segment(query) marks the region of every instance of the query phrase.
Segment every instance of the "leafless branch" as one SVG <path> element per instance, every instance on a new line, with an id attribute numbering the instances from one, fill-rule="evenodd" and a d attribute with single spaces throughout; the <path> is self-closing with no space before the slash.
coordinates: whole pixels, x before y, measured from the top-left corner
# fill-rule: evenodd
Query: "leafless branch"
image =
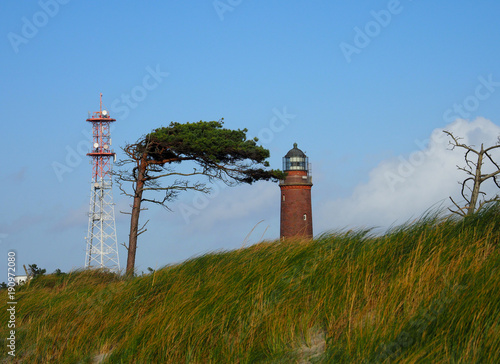
<path id="1" fill-rule="evenodd" d="M 206 175 L 205 173 L 201 172 L 185 173 L 175 172 L 172 172 L 163 174 L 154 176 L 149 176 L 148 175 L 147 180 L 155 180 L 166 177 L 175 176 L 179 176 L 188 177 L 198 175 Z"/>
<path id="2" fill-rule="evenodd" d="M 493 176 L 493 180 L 495 184 L 499 189 L 500 187 L 500 185 L 498 181 L 497 180 L 497 176 Z"/>
<path id="3" fill-rule="evenodd" d="M 467 150 L 467 151 L 464 156 L 464 157 L 466 164 L 470 169 L 472 172 L 473 167 L 475 168 L 477 167 L 476 163 L 470 160 L 468 156 L 468 155 L 471 151 L 476 152 L 472 150 Z"/>
<path id="4" fill-rule="evenodd" d="M 467 181 L 472 180 L 473 182 L 474 178 L 472 177 L 470 177 L 466 179 L 461 183 L 462 185 L 461 194 L 465 201 L 470 204 L 470 200 L 469 199 L 466 195 L 464 189 L 467 188 L 468 188 L 471 193 L 472 191 L 472 189 L 468 186 L 467 185 Z"/>
<path id="5" fill-rule="evenodd" d="M 500 198 L 497 196 L 494 197 L 494 198 L 487 200 L 482 201 L 479 205 L 477 209 L 478 212 L 485 204 L 486 204 L 497 201 L 500 201 Z"/>
<path id="6" fill-rule="evenodd" d="M 487 175 L 481 175 L 481 178 L 483 181 L 488 179 L 492 177 L 494 177 L 499 174 L 500 174 L 500 169 L 496 171 Z"/>
<path id="7" fill-rule="evenodd" d="M 467 169 L 463 167 L 461 167 L 457 165 L 458 166 L 456 166 L 458 170 L 461 170 L 465 172 L 470 175 L 474 176 L 474 175 L 470 169 Z"/>
<path id="8" fill-rule="evenodd" d="M 496 170 L 500 170 L 500 166 L 496 163 L 488 152 L 491 148 L 489 148 L 485 150 L 485 154 L 493 165 L 498 169 Z M 496 146 L 494 147 L 500 147 L 500 145 Z"/>
<path id="9" fill-rule="evenodd" d="M 129 197 L 133 197 L 135 196 L 129 193 L 123 188 L 123 184 L 122 182 L 123 180 L 116 179 L 116 182 L 120 191 L 121 191 L 121 194 L 126 196 Z M 134 191 L 135 189 L 133 185 Z"/>
<path id="10" fill-rule="evenodd" d="M 457 210 L 453 210 L 449 208 L 447 209 L 453 213 L 457 214 L 463 217 L 466 216 L 466 213 L 463 211 L 467 209 L 467 207 L 461 207 L 452 199 L 454 198 L 449 197 L 452 202 L 457 208 Z"/>
<path id="11" fill-rule="evenodd" d="M 191 186 L 171 186 L 165 187 L 155 186 L 144 188 L 143 187 L 143 191 L 149 191 L 147 190 L 158 191 L 164 191 L 177 190 L 182 191 L 193 190 L 206 193 L 210 192 L 211 189 L 209 187 L 205 187 L 204 184 L 199 184 L 204 186 L 195 186 L 197 185 Z"/>
<path id="12" fill-rule="evenodd" d="M 487 148 L 487 149 L 484 150 L 485 153 L 490 151 L 491 150 L 498 148 L 500 148 L 500 144 L 499 144 L 492 146 Z M 500 139 L 499 140 L 500 142 Z"/>
<path id="13" fill-rule="evenodd" d="M 454 141 L 452 143 L 450 140 L 449 144 L 452 146 L 451 150 L 452 150 L 456 147 L 464 148 L 465 149 L 469 151 L 471 151 L 477 154 L 479 154 L 477 151 L 470 146 L 464 144 L 459 142 L 459 140 L 461 140 L 464 138 L 458 138 L 454 136 L 451 132 L 444 130 L 446 131 L 442 131 L 446 134 Z"/>
<path id="14" fill-rule="evenodd" d="M 142 227 L 138 228 L 137 236 L 138 236 L 147 231 L 146 226 L 150 220 L 147 220 L 143 225 Z"/>

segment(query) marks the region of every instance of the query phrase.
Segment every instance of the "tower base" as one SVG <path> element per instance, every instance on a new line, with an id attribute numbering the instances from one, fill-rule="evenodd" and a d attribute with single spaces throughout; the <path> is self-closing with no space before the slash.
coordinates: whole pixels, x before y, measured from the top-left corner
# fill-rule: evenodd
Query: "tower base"
<path id="1" fill-rule="evenodd" d="M 86 239 L 87 243 L 85 264 L 85 268 L 97 268 L 106 269 L 117 273 L 120 272 L 119 258 L 115 224 L 114 207 L 112 192 L 112 180 L 101 180 L 96 182 L 91 182 L 91 193 L 88 232 Z"/>

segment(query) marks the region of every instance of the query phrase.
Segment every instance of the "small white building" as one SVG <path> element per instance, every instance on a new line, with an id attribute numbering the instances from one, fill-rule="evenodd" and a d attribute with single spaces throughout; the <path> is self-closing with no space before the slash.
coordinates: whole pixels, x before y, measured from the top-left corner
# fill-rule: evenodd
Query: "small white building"
<path id="1" fill-rule="evenodd" d="M 26 275 L 17 275 L 19 276 L 15 276 L 14 280 L 16 285 L 22 285 L 26 283 L 28 278 L 28 276 Z"/>

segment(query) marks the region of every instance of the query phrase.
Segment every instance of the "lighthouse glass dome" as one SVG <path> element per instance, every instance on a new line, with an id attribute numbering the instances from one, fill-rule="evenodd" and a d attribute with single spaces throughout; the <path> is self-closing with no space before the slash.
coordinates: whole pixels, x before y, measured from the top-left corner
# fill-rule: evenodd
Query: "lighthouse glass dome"
<path id="1" fill-rule="evenodd" d="M 287 153 L 283 159 L 283 171 L 307 171 L 308 167 L 308 158 L 301 150 L 297 148 L 297 143 L 294 143 L 293 148 Z"/>

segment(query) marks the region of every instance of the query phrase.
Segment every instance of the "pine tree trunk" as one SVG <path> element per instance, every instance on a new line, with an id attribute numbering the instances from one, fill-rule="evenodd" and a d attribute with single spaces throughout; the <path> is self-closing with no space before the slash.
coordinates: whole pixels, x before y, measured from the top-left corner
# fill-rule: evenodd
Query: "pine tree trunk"
<path id="1" fill-rule="evenodd" d="M 128 253 L 126 271 L 126 276 L 134 276 L 137 242 L 138 236 L 139 218 L 140 214 L 144 183 L 144 178 L 147 165 L 146 160 L 146 152 L 140 161 L 137 180 L 131 216 L 131 221 L 129 239 Z"/>

